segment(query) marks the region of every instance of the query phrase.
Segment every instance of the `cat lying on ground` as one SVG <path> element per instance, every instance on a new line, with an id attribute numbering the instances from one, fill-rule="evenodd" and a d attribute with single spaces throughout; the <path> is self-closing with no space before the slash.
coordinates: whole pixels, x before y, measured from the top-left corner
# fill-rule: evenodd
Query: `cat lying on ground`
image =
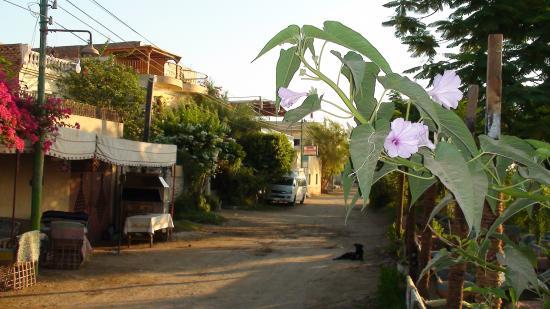
<path id="1" fill-rule="evenodd" d="M 354 243 L 355 248 L 355 252 L 348 252 L 338 257 L 333 259 L 334 260 L 363 260 L 363 245 L 361 244 L 356 243 L 355 245 Z"/>

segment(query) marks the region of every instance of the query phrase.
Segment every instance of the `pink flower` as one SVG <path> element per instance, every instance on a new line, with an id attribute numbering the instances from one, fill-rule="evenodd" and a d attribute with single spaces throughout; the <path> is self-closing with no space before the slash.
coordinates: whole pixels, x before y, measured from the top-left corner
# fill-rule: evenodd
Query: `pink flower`
<path id="1" fill-rule="evenodd" d="M 15 140 L 15 148 L 19 151 L 23 151 L 25 147 L 25 143 L 24 140 L 18 137 L 16 137 Z"/>
<path id="2" fill-rule="evenodd" d="M 393 158 L 394 157 L 408 158 L 414 153 L 418 152 L 419 147 L 425 146 L 431 149 L 435 148 L 434 144 L 429 139 L 429 131 L 427 126 L 421 123 L 412 123 L 401 118 L 398 118 L 391 122 L 391 130 L 384 143 L 384 147 L 388 155 Z"/>
<path id="3" fill-rule="evenodd" d="M 461 84 L 461 81 L 459 77 L 454 71 L 446 70 L 443 75 L 439 74 L 435 77 L 433 83 L 433 88 L 427 92 L 432 98 L 434 101 L 449 109 L 458 107 L 458 102 L 462 99 L 463 95 L 459 88 Z"/>
<path id="4" fill-rule="evenodd" d="M 295 92 L 286 88 L 282 87 L 280 87 L 278 91 L 278 94 L 281 99 L 281 105 L 285 108 L 289 108 L 293 105 L 302 97 L 307 96 L 307 92 Z"/>
<path id="5" fill-rule="evenodd" d="M 416 129 L 418 131 L 419 145 L 417 146 L 421 147 L 424 146 L 429 148 L 433 150 L 435 149 L 435 145 L 429 140 L 429 130 L 428 126 L 427 126 L 420 122 L 421 123 L 414 123 L 412 124 Z"/>

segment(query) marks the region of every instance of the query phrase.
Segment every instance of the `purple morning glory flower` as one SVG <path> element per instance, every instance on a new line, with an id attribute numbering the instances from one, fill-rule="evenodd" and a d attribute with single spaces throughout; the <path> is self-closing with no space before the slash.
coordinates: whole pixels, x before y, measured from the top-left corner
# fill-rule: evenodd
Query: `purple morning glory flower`
<path id="1" fill-rule="evenodd" d="M 463 95 L 459 88 L 461 84 L 461 81 L 459 77 L 455 72 L 456 71 L 446 70 L 443 75 L 439 74 L 435 77 L 433 83 L 433 88 L 427 92 L 432 98 L 436 102 L 449 109 L 453 108 L 457 108 L 459 100 L 462 99 Z"/>
<path id="2" fill-rule="evenodd" d="M 431 149 L 435 148 L 434 144 L 429 139 L 429 131 L 427 126 L 422 123 L 412 123 L 401 118 L 398 118 L 391 122 L 391 130 L 384 143 L 384 147 L 388 155 L 393 158 L 394 157 L 409 158 L 410 156 L 418 151 L 419 147 L 425 146 Z"/>
<path id="3" fill-rule="evenodd" d="M 433 150 L 435 149 L 435 145 L 429 140 L 429 130 L 428 126 L 427 126 L 422 123 L 413 123 L 412 125 L 415 127 L 418 133 L 419 143 L 418 147 L 422 147 L 424 146 L 429 148 Z"/>
<path id="4" fill-rule="evenodd" d="M 283 87 L 279 87 L 278 94 L 281 99 L 281 105 L 285 108 L 289 108 L 293 105 L 302 97 L 307 96 L 308 92 L 295 92 L 289 89 Z"/>

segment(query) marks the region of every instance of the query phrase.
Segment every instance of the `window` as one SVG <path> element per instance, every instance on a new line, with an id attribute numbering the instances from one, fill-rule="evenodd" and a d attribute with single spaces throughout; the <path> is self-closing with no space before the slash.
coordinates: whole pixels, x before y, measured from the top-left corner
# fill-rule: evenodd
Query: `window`
<path id="1" fill-rule="evenodd" d="M 316 181 L 315 183 L 317 186 L 318 182 L 318 174 L 314 174 L 316 175 Z"/>
<path id="2" fill-rule="evenodd" d="M 294 140 L 294 146 L 300 146 L 300 139 L 296 138 Z"/>
<path id="3" fill-rule="evenodd" d="M 308 184 L 311 185 L 311 174 L 308 174 Z"/>

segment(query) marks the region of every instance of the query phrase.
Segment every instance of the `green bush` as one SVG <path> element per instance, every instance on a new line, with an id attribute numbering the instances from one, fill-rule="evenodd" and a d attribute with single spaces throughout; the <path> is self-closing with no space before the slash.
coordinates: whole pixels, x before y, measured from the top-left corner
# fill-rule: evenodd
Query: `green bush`
<path id="1" fill-rule="evenodd" d="M 219 199 L 209 196 L 197 195 L 187 192 L 182 194 L 175 200 L 175 220 L 186 220 L 197 223 L 206 224 L 214 224 L 218 225 L 224 222 L 225 219 L 219 214 L 210 211 L 218 208 L 220 203 Z"/>
<path id="2" fill-rule="evenodd" d="M 375 296 L 375 301 L 377 308 L 384 309 L 399 309 L 406 308 L 405 296 L 406 292 L 405 279 L 404 275 L 399 272 L 396 267 L 382 266 L 380 272 L 377 289 Z"/>

